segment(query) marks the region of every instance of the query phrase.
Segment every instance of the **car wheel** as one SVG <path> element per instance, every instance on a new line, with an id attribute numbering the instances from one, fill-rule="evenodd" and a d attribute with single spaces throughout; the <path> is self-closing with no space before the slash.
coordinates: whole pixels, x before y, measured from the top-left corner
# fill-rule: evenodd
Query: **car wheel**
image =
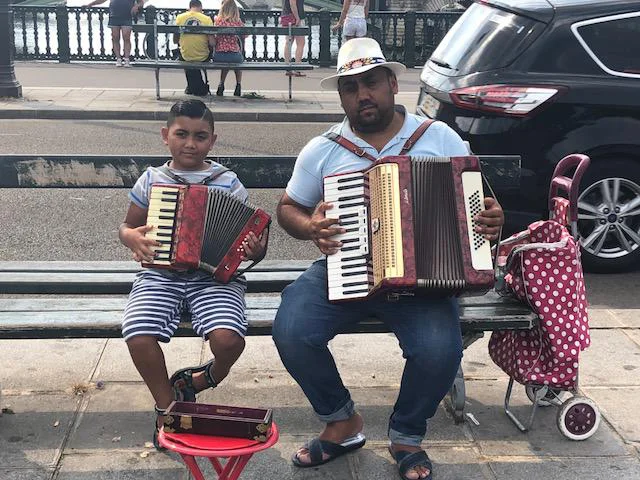
<path id="1" fill-rule="evenodd" d="M 582 187 L 578 202 L 578 222 L 577 226 L 579 238 L 582 248 L 582 261 L 586 271 L 604 273 L 621 272 L 634 268 L 640 262 L 640 166 L 632 161 L 601 159 L 593 162 L 582 180 Z"/>

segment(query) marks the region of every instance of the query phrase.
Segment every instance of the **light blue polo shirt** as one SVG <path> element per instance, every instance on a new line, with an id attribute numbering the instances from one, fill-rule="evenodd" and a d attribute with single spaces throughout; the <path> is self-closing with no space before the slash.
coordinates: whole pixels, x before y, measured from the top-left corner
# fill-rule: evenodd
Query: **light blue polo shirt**
<path id="1" fill-rule="evenodd" d="M 288 183 L 286 190 L 287 195 L 297 203 L 306 207 L 314 207 L 323 199 L 323 177 L 333 174 L 362 170 L 370 166 L 371 162 L 365 158 L 360 157 L 324 136 L 317 136 L 307 143 L 297 158 L 292 176 Z M 418 156 L 461 156 L 468 155 L 467 146 L 455 131 L 442 122 L 433 123 L 410 150 L 408 154 Z M 377 158 L 398 154 L 407 140 L 424 120 L 424 118 L 407 112 L 403 106 L 396 106 L 396 110 L 404 114 L 404 122 L 402 128 L 383 148 L 380 152 L 353 133 L 347 118 L 330 128 L 329 132 L 337 133 Z"/>

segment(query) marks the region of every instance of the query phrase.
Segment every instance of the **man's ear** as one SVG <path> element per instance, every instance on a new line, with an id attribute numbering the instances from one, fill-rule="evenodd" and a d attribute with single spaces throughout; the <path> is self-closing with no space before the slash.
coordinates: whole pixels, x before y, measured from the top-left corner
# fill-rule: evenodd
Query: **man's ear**
<path id="1" fill-rule="evenodd" d="M 167 127 L 162 127 L 161 130 L 161 134 L 163 141 L 165 145 L 168 145 L 168 138 L 169 128 Z"/>
<path id="2" fill-rule="evenodd" d="M 396 75 L 392 72 L 390 75 L 389 79 L 392 90 L 394 94 L 398 94 L 399 89 L 398 88 L 398 83 Z"/>

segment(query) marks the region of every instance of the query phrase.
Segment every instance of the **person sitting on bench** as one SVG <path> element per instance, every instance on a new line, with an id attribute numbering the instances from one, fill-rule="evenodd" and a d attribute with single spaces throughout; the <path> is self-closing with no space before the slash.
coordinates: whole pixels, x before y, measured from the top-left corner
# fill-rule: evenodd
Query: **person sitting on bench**
<path id="1" fill-rule="evenodd" d="M 173 37 L 175 43 L 179 43 L 180 60 L 191 62 L 202 62 L 209 61 L 211 54 L 211 50 L 214 44 L 214 36 L 201 34 L 180 34 L 176 33 Z M 176 25 L 195 26 L 213 26 L 213 22 L 210 17 L 202 13 L 202 5 L 201 0 L 189 0 L 189 11 L 179 14 L 176 18 Z M 209 94 L 209 86 L 206 80 L 206 72 L 204 72 L 205 77 L 203 80 L 203 73 L 200 69 L 194 68 L 187 68 L 184 72 L 188 83 L 184 93 L 199 96 L 205 96 Z"/>
<path id="2" fill-rule="evenodd" d="M 303 390 L 319 419 L 326 424 L 321 434 L 296 451 L 291 461 L 298 467 L 310 467 L 323 464 L 364 445 L 363 420 L 341 379 L 327 343 L 346 325 L 373 315 L 383 320 L 396 335 L 406 361 L 397 400 L 389 421 L 389 449 L 403 479 L 431 479 L 431 460 L 421 448 L 428 421 L 452 385 L 462 357 L 462 343 L 456 298 L 403 296 L 392 302 L 382 295 L 354 302 L 330 303 L 327 294 L 327 266 L 325 260 L 318 260 L 296 280 L 284 289 L 272 332 L 274 341 L 285 367 Z M 427 130 L 421 130 L 424 119 L 408 112 L 393 101 L 398 89 L 397 75 L 405 71 L 404 65 L 386 60 L 377 41 L 367 38 L 356 38 L 344 43 L 338 53 L 337 74 L 322 80 L 322 88 L 338 91 L 346 117 L 343 122 L 330 128 L 329 135 L 315 137 L 304 147 L 297 158 L 292 176 L 277 208 L 278 223 L 294 238 L 313 241 L 324 255 L 337 254 L 342 243 L 328 238 L 345 231 L 337 225 L 339 221 L 325 216 L 332 206 L 322 201 L 324 176 L 360 170 L 370 166 L 373 159 L 410 150 L 411 155 L 438 156 L 467 156 L 469 151 L 463 141 L 452 129 L 442 122 L 433 122 Z M 493 198 L 485 198 L 483 211 L 475 218 L 476 230 L 490 240 L 496 240 L 505 216 L 500 206 Z M 337 141 L 346 140 L 356 146 L 355 150 L 347 148 Z M 425 133 L 417 137 L 415 131 Z"/>

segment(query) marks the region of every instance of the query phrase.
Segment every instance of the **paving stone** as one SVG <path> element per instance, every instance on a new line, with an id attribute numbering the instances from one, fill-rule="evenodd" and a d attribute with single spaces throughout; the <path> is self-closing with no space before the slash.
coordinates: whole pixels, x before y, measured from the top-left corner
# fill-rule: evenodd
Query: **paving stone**
<path id="1" fill-rule="evenodd" d="M 434 465 L 434 478 L 441 480 L 454 480 L 471 479 L 476 480 L 487 479 L 494 479 L 487 467 L 483 462 L 479 453 L 474 448 L 454 447 L 428 447 L 427 452 Z M 374 448 L 365 446 L 365 452 L 357 457 L 358 462 L 357 469 L 360 478 L 385 480 L 399 478 L 397 466 L 385 446 Z"/>
<path id="2" fill-rule="evenodd" d="M 597 388 L 593 388 L 583 388 L 584 392 L 596 402 L 601 412 L 623 438 L 629 442 L 640 442 L 640 416 L 638 413 L 637 405 L 640 398 L 640 387 L 623 387 Z"/>
<path id="3" fill-rule="evenodd" d="M 629 457 L 621 457 L 605 458 L 573 458 L 551 459 L 532 458 L 531 460 L 521 459 L 511 462 L 491 462 L 491 467 L 498 480 L 528 479 L 532 478 L 572 480 L 600 480 L 604 479 L 627 480 L 637 480 L 640 476 L 640 460 Z"/>
<path id="4" fill-rule="evenodd" d="M 626 330 L 625 332 L 636 344 L 640 345 L 640 330 Z M 636 354 L 636 355 L 640 355 L 640 352 Z"/>
<path id="5" fill-rule="evenodd" d="M 634 342 L 621 330 L 593 330 L 591 334 L 591 346 L 581 353 L 580 360 L 580 386 L 607 385 L 640 385 L 640 346 Z"/>
<path id="6" fill-rule="evenodd" d="M 153 451 L 145 458 L 140 457 L 140 451 L 119 450 L 115 448 L 94 453 L 72 454 L 64 456 L 61 462 L 61 468 L 56 480 L 187 480 L 188 476 L 185 468 L 178 456 L 174 454 L 169 455 Z"/>
<path id="7" fill-rule="evenodd" d="M 132 361 L 126 344 L 123 339 L 109 339 L 105 349 L 100 363 L 92 380 L 141 382 L 141 378 Z M 207 344 L 205 346 L 200 338 L 175 338 L 168 344 L 160 344 L 164 353 L 169 375 L 176 370 L 183 367 L 199 365 L 203 359 L 212 357 Z"/>
<path id="8" fill-rule="evenodd" d="M 606 422 L 601 422 L 599 429 L 590 439 L 581 442 L 571 441 L 562 435 L 556 425 L 557 407 L 538 408 L 532 429 L 525 433 L 520 432 L 503 411 L 503 403 L 507 381 L 475 381 L 467 383 L 468 402 L 466 411 L 472 413 L 481 425 L 469 424 L 471 435 L 478 445 L 483 454 L 493 456 L 517 456 L 522 455 L 549 456 L 562 455 L 570 456 L 593 457 L 626 455 L 625 444 Z M 532 405 L 524 393 L 524 388 L 516 383 L 510 403 L 510 410 L 524 423 L 529 417 Z"/>
<path id="9" fill-rule="evenodd" d="M 106 339 L 62 339 L 58 340 L 0 340 L 0 364 L 3 372 L 14 372 L 3 377 L 2 388 L 10 391 L 71 391 L 74 385 L 85 383 L 89 381 L 98 361 Z M 21 372 L 20 376 L 14 373 Z"/>
<path id="10" fill-rule="evenodd" d="M 614 309 L 610 312 L 617 317 L 624 327 L 636 328 L 640 328 L 640 315 L 637 309 Z"/>
<path id="11" fill-rule="evenodd" d="M 504 378 L 506 375 L 491 359 L 488 352 L 488 345 L 490 338 L 490 332 L 482 338 L 477 340 L 471 345 L 464 350 L 462 364 L 464 375 L 466 379 L 495 379 Z"/>
<path id="12" fill-rule="evenodd" d="M 143 383 L 129 384 L 111 382 L 106 384 L 103 390 L 92 390 L 87 400 L 87 405 L 83 410 L 77 427 L 71 434 L 67 445 L 67 449 L 84 451 L 102 449 L 110 450 L 114 449 L 143 448 L 144 444 L 152 439 L 154 417 L 153 410 L 153 399 Z"/>
<path id="13" fill-rule="evenodd" d="M 53 471 L 28 469 L 26 470 L 21 469 L 19 470 L 11 470 L 0 466 L 0 477 L 4 480 L 49 480 L 53 476 Z"/>
<path id="14" fill-rule="evenodd" d="M 607 309 L 599 309 L 589 308 L 589 325 L 591 329 L 600 328 L 620 328 L 623 324 L 618 315 L 615 314 L 614 311 Z"/>
<path id="15" fill-rule="evenodd" d="M 13 414 L 3 414 L 0 418 L 0 478 L 5 479 L 2 475 L 3 469 L 17 468 L 24 469 L 40 469 L 54 466 L 65 438 L 69 431 L 79 402 L 79 397 L 68 395 L 43 395 L 4 396 L 4 406 L 10 406 Z"/>

